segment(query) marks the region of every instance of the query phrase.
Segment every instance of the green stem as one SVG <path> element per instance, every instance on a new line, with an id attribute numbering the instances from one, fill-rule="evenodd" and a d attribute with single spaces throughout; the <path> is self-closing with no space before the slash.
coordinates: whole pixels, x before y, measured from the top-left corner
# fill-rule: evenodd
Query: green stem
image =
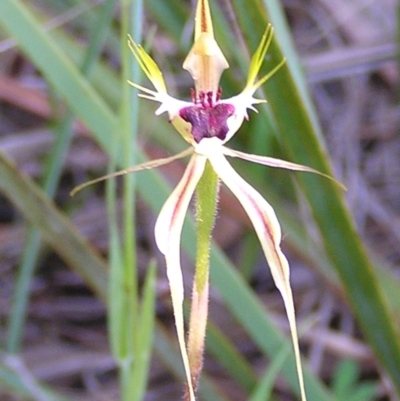
<path id="1" fill-rule="evenodd" d="M 133 118 L 133 114 L 137 113 L 137 102 L 135 105 L 131 88 L 127 84 L 127 80 L 132 78 L 131 74 L 132 64 L 131 54 L 127 49 L 127 36 L 130 30 L 130 17 L 131 9 L 134 5 L 129 1 L 122 2 L 121 35 L 122 61 L 122 83 L 121 124 L 122 140 L 124 152 L 124 163 L 126 167 L 131 166 L 134 162 L 134 146 L 136 139 L 137 118 Z M 123 207 L 124 255 L 124 260 L 126 284 L 131 288 L 133 305 L 132 304 L 134 321 L 137 315 L 137 277 L 135 247 L 135 202 L 134 191 L 135 183 L 134 174 L 124 176 L 123 198 L 124 202 Z"/>
<path id="2" fill-rule="evenodd" d="M 124 177 L 123 196 L 123 242 L 117 232 L 116 215 L 114 211 L 115 205 L 115 200 L 111 194 L 109 198 L 110 210 L 110 223 L 113 228 L 111 240 L 111 261 L 112 265 L 110 283 L 110 337 L 114 355 L 118 361 L 120 366 L 121 396 L 122 401 L 139 401 L 144 394 L 147 378 L 148 363 L 143 363 L 149 359 L 151 346 L 151 335 L 147 335 L 145 341 L 141 336 L 142 330 L 147 330 L 152 326 L 153 316 L 152 308 L 140 308 L 138 275 L 135 243 L 136 239 L 135 226 L 135 177 L 131 174 Z M 140 79 L 140 70 L 137 65 L 132 63 L 133 58 L 127 46 L 128 32 L 137 42 L 141 41 L 143 10 L 142 0 L 123 0 L 121 4 L 121 32 L 122 88 L 119 125 L 119 130 L 121 137 L 123 164 L 125 168 L 135 164 L 136 138 L 139 117 L 138 112 L 139 104 L 137 94 L 127 83 L 128 79 L 138 83 Z M 154 291 L 148 294 L 144 293 L 144 298 L 153 299 Z M 149 300 L 148 305 L 153 305 Z"/>
<path id="3" fill-rule="evenodd" d="M 215 220 L 216 210 L 218 199 L 218 178 L 208 161 L 205 170 L 196 190 L 196 210 L 197 232 L 197 246 L 196 267 L 194 280 L 189 328 L 188 351 L 194 389 L 196 390 L 202 366 L 208 309 L 209 268 L 210 256 L 211 235 Z"/>
<path id="4" fill-rule="evenodd" d="M 112 179 L 108 182 L 107 191 L 108 214 L 110 229 L 110 253 L 109 258 L 110 262 L 109 311 L 109 325 L 110 339 L 113 355 L 121 366 L 121 388 L 126 389 L 129 382 L 129 374 L 132 364 L 135 345 L 134 326 L 138 315 L 137 280 L 135 257 L 134 202 L 134 179 L 133 175 L 126 175 L 123 181 L 123 188 L 122 233 L 119 232 L 117 206 L 117 196 L 115 184 Z M 121 55 L 121 100 L 117 128 L 111 150 L 110 171 L 114 169 L 118 159 L 122 158 L 122 165 L 126 167 L 133 164 L 131 136 L 134 130 L 134 124 L 130 115 L 132 95 L 126 81 L 130 78 L 131 62 L 127 44 L 127 37 L 130 27 L 130 13 L 131 7 L 130 0 L 121 1 L 121 35 L 120 39 Z M 122 399 L 127 400 L 129 396 L 122 390 Z"/>
<path id="5" fill-rule="evenodd" d="M 214 226 L 216 211 L 218 200 L 218 178 L 211 166 L 208 161 L 202 177 L 199 182 L 196 191 L 196 210 L 197 232 L 197 253 L 196 262 L 195 281 L 194 281 L 197 291 L 200 293 L 206 283 L 209 269 L 210 246 L 212 230 Z"/>

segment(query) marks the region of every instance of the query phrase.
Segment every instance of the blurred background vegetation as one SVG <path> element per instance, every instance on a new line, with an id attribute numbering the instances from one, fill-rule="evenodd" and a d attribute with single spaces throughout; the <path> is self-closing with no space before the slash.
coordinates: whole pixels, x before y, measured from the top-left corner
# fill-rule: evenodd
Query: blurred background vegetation
<path id="1" fill-rule="evenodd" d="M 92 187 L 72 198 L 68 195 L 77 184 L 142 160 L 172 155 L 185 145 L 163 116 L 154 118 L 155 105 L 138 99 L 125 80 L 141 81 L 141 75 L 126 47 L 127 32 L 146 47 L 162 68 L 171 95 L 189 99 L 190 75 L 180 68 L 192 42 L 194 2 L 181 0 L 2 0 L 0 12 L 0 400 L 36 400 L 173 400 L 182 396 L 182 367 L 177 348 L 164 262 L 155 247 L 153 233 L 155 219 L 166 197 L 183 172 L 185 162 L 177 162 L 164 168 Z M 244 85 L 250 54 L 254 51 L 268 21 L 275 26 L 276 37 L 263 69 L 270 70 L 285 54 L 288 64 L 262 88 L 269 104 L 261 106 L 229 144 L 235 149 L 284 158 L 331 173 L 349 188 L 345 194 L 324 179 L 237 162 L 236 167 L 272 203 L 283 225 L 283 248 L 290 261 L 309 400 L 397 400 L 400 393 L 400 278 L 400 155 L 396 26 L 396 1 L 338 0 L 215 0 L 211 2 L 217 40 L 232 68 L 221 79 L 224 97 L 238 93 Z M 230 193 L 223 188 L 212 250 L 210 317 L 204 373 L 199 396 L 201 400 L 297 400 L 298 388 L 284 309 L 247 218 Z M 193 219 L 188 219 L 183 241 L 183 257 L 188 301 L 193 272 L 194 240 Z"/>

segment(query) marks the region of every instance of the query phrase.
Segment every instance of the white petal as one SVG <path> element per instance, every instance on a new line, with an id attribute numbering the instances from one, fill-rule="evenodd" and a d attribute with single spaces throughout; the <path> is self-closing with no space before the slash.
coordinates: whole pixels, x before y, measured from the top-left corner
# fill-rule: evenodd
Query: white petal
<path id="1" fill-rule="evenodd" d="M 221 100 L 219 103 L 232 104 L 235 108 L 234 114 L 227 119 L 227 123 L 229 130 L 223 142 L 224 143 L 228 142 L 232 137 L 236 133 L 243 123 L 243 121 L 249 119 L 247 109 L 257 112 L 257 109 L 253 107 L 253 104 L 257 104 L 266 102 L 263 100 L 255 99 L 249 91 L 240 94 L 236 96 L 226 99 Z"/>
<path id="2" fill-rule="evenodd" d="M 169 95 L 165 92 L 160 92 L 152 90 L 135 83 L 131 81 L 128 81 L 129 84 L 139 90 L 146 94 L 140 93 L 139 94 L 140 97 L 161 103 L 161 104 L 154 114 L 159 115 L 165 112 L 168 112 L 169 118 L 171 120 L 179 116 L 179 112 L 182 108 L 194 105 L 193 103 L 179 100 Z"/>
<path id="3" fill-rule="evenodd" d="M 168 199 L 164 205 L 158 217 L 155 228 L 155 237 L 157 245 L 161 252 L 165 255 L 166 261 L 167 275 L 169 282 L 179 344 L 189 388 L 190 400 L 194 401 L 195 399 L 191 378 L 189 361 L 186 347 L 183 314 L 184 287 L 180 262 L 180 240 L 182 228 L 188 206 L 198 182 L 203 173 L 207 159 L 203 156 L 194 154 L 191 159 L 180 182 Z"/>
<path id="4" fill-rule="evenodd" d="M 266 258 L 268 262 L 276 285 L 282 294 L 290 326 L 296 361 L 302 398 L 303 401 L 306 400 L 304 388 L 303 379 L 295 318 L 295 314 L 292 293 L 289 280 L 289 267 L 287 259 L 282 252 L 280 247 L 281 237 L 281 229 L 274 211 L 270 204 L 250 185 L 241 177 L 235 171 L 222 154 L 212 154 L 209 159 L 216 173 L 234 194 L 242 205 L 249 217 L 254 227 L 262 246 Z"/>
<path id="5" fill-rule="evenodd" d="M 308 172 L 314 173 L 329 179 L 334 182 L 343 189 L 346 190 L 346 187 L 332 177 L 317 170 L 310 167 L 298 164 L 275 158 L 245 153 L 239 151 L 224 147 L 222 152 L 227 156 L 241 158 L 241 159 L 275 168 L 280 168 L 287 169 L 295 171 L 299 171 Z"/>

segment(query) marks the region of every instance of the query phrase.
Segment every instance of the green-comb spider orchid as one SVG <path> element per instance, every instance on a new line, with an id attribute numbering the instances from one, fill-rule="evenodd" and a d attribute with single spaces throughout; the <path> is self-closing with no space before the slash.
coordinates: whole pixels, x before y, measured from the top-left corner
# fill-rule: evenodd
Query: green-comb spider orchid
<path id="1" fill-rule="evenodd" d="M 300 171 L 312 172 L 331 178 L 311 168 L 273 158 L 239 152 L 225 146 L 248 117 L 247 108 L 257 112 L 253 105 L 266 101 L 252 97 L 256 90 L 285 64 L 284 59 L 268 74 L 257 81 L 257 76 L 264 60 L 273 36 L 273 28 L 269 25 L 251 61 L 246 86 L 240 94 L 228 99 L 222 99 L 219 81 L 223 70 L 228 68 L 228 64 L 214 37 L 208 0 L 199 0 L 196 11 L 194 43 L 182 67 L 189 71 L 195 83 L 195 90 L 192 90 L 190 102 L 178 100 L 169 95 L 161 72 L 154 61 L 141 46 L 137 44 L 129 37 L 128 44 L 135 58 L 156 90 L 152 90 L 132 82 L 130 84 L 141 91 L 139 96 L 161 103 L 155 113 L 157 116 L 167 111 L 170 121 L 191 147 L 177 155 L 144 163 L 88 182 L 76 188 L 73 193 L 93 183 L 116 176 L 164 165 L 178 159 L 191 155 L 190 161 L 181 180 L 162 208 L 157 220 L 155 230 L 155 237 L 158 248 L 165 255 L 167 272 L 171 293 L 179 344 L 186 375 L 189 401 L 194 401 L 201 366 L 194 367 L 194 362 L 190 360 L 190 354 L 202 353 L 204 338 L 200 338 L 196 346 L 200 350 L 187 350 L 184 327 L 183 310 L 184 291 L 180 259 L 180 238 L 185 215 L 194 192 L 205 170 L 208 163 L 221 181 L 233 192 L 247 213 L 256 231 L 276 285 L 282 295 L 290 324 L 298 374 L 302 401 L 306 400 L 295 319 L 295 314 L 289 278 L 289 264 L 280 247 L 281 237 L 281 229 L 273 209 L 267 201 L 231 167 L 225 156 L 235 157 L 268 166 Z M 200 331 L 204 334 L 207 315 L 208 285 L 202 294 L 194 293 L 193 302 L 197 302 L 202 315 L 200 323 Z"/>

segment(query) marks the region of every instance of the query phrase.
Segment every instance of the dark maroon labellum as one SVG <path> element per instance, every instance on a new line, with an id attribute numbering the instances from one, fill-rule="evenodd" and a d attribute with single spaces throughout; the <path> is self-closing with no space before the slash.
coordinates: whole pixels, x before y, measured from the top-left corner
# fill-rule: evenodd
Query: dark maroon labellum
<path id="1" fill-rule="evenodd" d="M 204 96 L 200 96 L 200 102 L 191 106 L 186 107 L 180 110 L 179 114 L 182 119 L 191 124 L 191 132 L 196 143 L 198 143 L 204 138 L 209 138 L 216 137 L 222 140 L 224 140 L 229 130 L 227 123 L 227 119 L 234 114 L 235 110 L 234 105 L 222 103 L 214 105 L 212 103 L 210 94 L 207 97 L 207 101 L 205 101 Z"/>

